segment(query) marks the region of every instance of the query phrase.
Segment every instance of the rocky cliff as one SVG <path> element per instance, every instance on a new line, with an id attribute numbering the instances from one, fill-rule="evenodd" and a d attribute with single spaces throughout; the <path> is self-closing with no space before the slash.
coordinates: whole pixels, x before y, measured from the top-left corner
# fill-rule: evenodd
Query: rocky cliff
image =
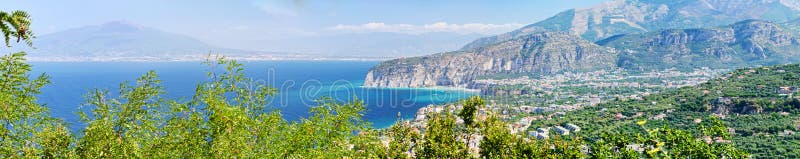
<path id="1" fill-rule="evenodd" d="M 590 41 L 594 41 L 620 34 L 641 33 L 663 29 L 679 29 L 712 27 L 729 24 L 748 19 L 761 19 L 779 22 L 783 22 L 800 17 L 800 1 L 794 0 L 616 0 L 585 9 L 574 9 L 562 12 L 548 19 L 532 24 L 511 32 L 495 36 L 487 37 L 476 40 L 464 46 L 462 51 L 489 45 L 532 33 L 546 31 L 562 31 L 575 33 Z"/>
<path id="2" fill-rule="evenodd" d="M 747 20 L 724 26 L 699 29 L 672 29 L 635 34 L 624 34 L 611 37 L 594 43 L 587 41 L 576 35 L 565 32 L 545 32 L 530 34 L 492 45 L 469 50 L 437 54 L 429 56 L 396 59 L 382 63 L 370 70 L 365 80 L 365 86 L 382 87 L 411 87 L 444 86 L 467 87 L 473 79 L 506 74 L 529 74 L 544 75 L 568 71 L 580 71 L 619 67 L 626 69 L 643 71 L 670 68 L 688 69 L 701 67 L 722 68 L 729 68 L 741 66 L 770 65 L 800 62 L 800 40 L 795 32 L 784 25 L 758 20 Z"/>
<path id="3" fill-rule="evenodd" d="M 564 11 L 550 18 L 504 34 L 479 39 L 468 44 L 459 51 L 420 57 L 398 59 L 382 63 L 370 70 L 365 80 L 365 86 L 384 87 L 467 86 L 471 80 L 482 77 L 509 74 L 532 74 L 543 75 L 565 71 L 575 71 L 619 67 L 634 70 L 643 70 L 669 68 L 693 68 L 702 67 L 729 68 L 734 66 L 765 65 L 800 62 L 800 45 L 797 33 L 800 27 L 800 1 L 792 0 L 616 0 L 590 8 Z M 746 19 L 763 19 L 764 21 Z"/>
<path id="4" fill-rule="evenodd" d="M 507 73 L 511 74 L 520 73 L 527 73 L 548 74 L 566 71 L 576 71 L 600 69 L 613 67 L 616 56 L 616 50 L 597 45 L 576 35 L 563 32 L 542 32 L 518 37 L 497 44 L 470 50 L 436 54 L 428 56 L 397 59 L 381 63 L 370 70 L 363 85 L 373 87 L 410 87 L 445 86 L 466 87 L 471 80 L 488 75 Z"/>
<path id="5" fill-rule="evenodd" d="M 734 66 L 757 65 L 755 64 L 769 65 L 796 62 L 800 61 L 800 42 L 793 32 L 778 24 L 759 20 L 747 20 L 726 26 L 703 29 L 673 29 L 637 34 L 619 35 L 596 42 L 600 45 L 616 48 L 621 51 L 617 62 L 618 66 L 628 69 L 640 70 L 669 68 L 673 67 L 682 68 L 710 67 L 715 68 L 729 68 Z"/>

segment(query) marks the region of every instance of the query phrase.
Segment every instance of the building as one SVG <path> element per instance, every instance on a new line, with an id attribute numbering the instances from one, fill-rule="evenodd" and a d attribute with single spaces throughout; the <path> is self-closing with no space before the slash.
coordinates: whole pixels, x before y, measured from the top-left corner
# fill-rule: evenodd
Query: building
<path id="1" fill-rule="evenodd" d="M 534 137 L 539 140 L 544 140 L 549 138 L 549 135 L 546 133 L 542 133 L 535 131 L 531 131 L 530 133 L 529 131 L 529 136 L 532 137 Z"/>
<path id="2" fill-rule="evenodd" d="M 796 88 L 795 87 L 783 86 L 784 87 L 779 87 L 777 91 L 778 94 L 782 96 L 792 96 L 792 95 L 796 90 Z"/>
<path id="3" fill-rule="evenodd" d="M 549 128 L 537 128 L 537 132 L 540 133 L 545 133 L 546 134 L 549 130 Z"/>
<path id="4" fill-rule="evenodd" d="M 565 124 L 567 129 L 568 129 L 573 132 L 577 132 L 581 130 L 581 128 L 576 125 L 570 123 L 566 123 L 568 124 Z"/>
<path id="5" fill-rule="evenodd" d="M 569 135 L 569 130 L 565 128 L 560 126 L 556 126 L 555 128 L 555 132 L 561 135 Z"/>
<path id="6" fill-rule="evenodd" d="M 539 133 L 536 131 L 530 131 L 528 132 L 529 136 L 530 137 L 534 137 L 538 136 Z"/>

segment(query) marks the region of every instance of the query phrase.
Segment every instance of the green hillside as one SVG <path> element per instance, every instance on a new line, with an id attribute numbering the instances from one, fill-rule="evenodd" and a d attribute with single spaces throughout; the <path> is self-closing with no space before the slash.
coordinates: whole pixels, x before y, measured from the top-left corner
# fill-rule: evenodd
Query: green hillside
<path id="1" fill-rule="evenodd" d="M 640 100 L 614 101 L 577 111 L 569 112 L 562 117 L 551 120 L 545 120 L 533 121 L 531 129 L 543 126 L 560 125 L 566 123 L 574 123 L 584 128 L 580 135 L 592 139 L 596 139 L 603 134 L 614 131 L 633 132 L 639 131 L 637 122 L 646 121 L 646 127 L 667 127 L 691 130 L 696 134 L 705 135 L 697 127 L 708 127 L 708 121 L 720 120 L 729 127 L 728 131 L 733 137 L 729 139 L 736 147 L 745 150 L 757 158 L 800 158 L 800 135 L 793 133 L 800 129 L 800 95 L 797 88 L 800 87 L 800 64 L 756 68 L 740 69 L 700 85 L 692 87 L 686 87 L 644 97 Z"/>

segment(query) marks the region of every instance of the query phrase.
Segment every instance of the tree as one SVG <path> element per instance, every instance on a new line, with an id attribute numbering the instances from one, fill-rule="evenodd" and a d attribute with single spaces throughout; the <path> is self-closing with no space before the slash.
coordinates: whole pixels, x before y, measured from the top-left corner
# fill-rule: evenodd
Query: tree
<path id="1" fill-rule="evenodd" d="M 484 103 L 483 99 L 482 99 L 478 96 L 472 96 L 467 99 L 462 101 L 463 108 L 462 109 L 458 114 L 459 117 L 463 120 L 465 125 L 468 127 L 473 127 L 474 122 L 476 114 L 478 107 L 483 105 Z"/>
<path id="2" fill-rule="evenodd" d="M 160 111 L 167 107 L 166 102 L 160 97 L 164 92 L 154 71 L 150 71 L 138 79 L 135 85 L 131 85 L 126 82 L 121 84 L 119 90 L 119 97 L 110 99 L 108 91 L 104 90 L 95 90 L 88 95 L 87 105 L 93 108 L 90 114 L 80 111 L 79 114 L 84 122 L 88 123 L 83 135 L 78 144 L 78 154 L 83 158 L 143 158 L 147 156 L 146 151 L 153 146 L 154 139 L 161 136 L 159 121 L 163 121 L 163 116 Z"/>
<path id="3" fill-rule="evenodd" d="M 413 153 L 418 150 L 417 145 L 419 140 L 421 136 L 408 122 L 404 122 L 401 120 L 394 125 L 389 128 L 388 133 L 390 140 L 388 145 L 388 149 L 386 158 L 411 158 Z"/>
<path id="4" fill-rule="evenodd" d="M 0 158 L 10 158 L 33 157 L 39 156 L 53 158 L 64 158 L 71 157 L 70 146 L 72 139 L 67 130 L 63 121 L 49 117 L 47 108 L 37 102 L 36 94 L 40 94 L 40 89 L 50 83 L 48 75 L 42 74 L 32 79 L 28 74 L 31 70 L 31 65 L 27 64 L 24 52 L 17 52 L 0 57 L 0 113 Z M 30 19 L 27 13 L 23 11 L 4 12 L 0 10 L 0 30 L 5 38 L 6 46 L 10 47 L 10 37 L 16 37 L 18 43 L 21 39 L 31 46 L 30 40 L 33 36 L 29 28 Z"/>
<path id="5" fill-rule="evenodd" d="M 486 119 L 485 124 L 481 128 L 481 134 L 483 134 L 483 137 L 480 143 L 480 156 L 487 158 L 513 158 L 519 155 L 518 150 L 520 149 L 514 149 L 519 139 L 517 139 L 515 135 L 511 134 L 507 128 L 507 124 L 493 115 Z"/>
<path id="6" fill-rule="evenodd" d="M 456 129 L 455 119 L 453 115 L 448 113 L 441 114 L 437 113 L 431 114 L 427 124 L 428 126 L 425 132 L 424 141 L 421 146 L 421 150 L 418 156 L 422 158 L 469 158 L 470 156 L 467 150 L 467 145 L 458 139 L 460 134 Z"/>
<path id="7" fill-rule="evenodd" d="M 31 23 L 29 14 L 27 12 L 16 10 L 18 11 L 6 12 L 0 11 L 0 31 L 2 31 L 5 40 L 6 46 L 10 47 L 10 41 L 11 37 L 17 37 L 16 42 L 25 41 L 30 47 L 32 44 L 31 38 L 34 37 L 32 32 L 30 28 L 30 23 Z"/>

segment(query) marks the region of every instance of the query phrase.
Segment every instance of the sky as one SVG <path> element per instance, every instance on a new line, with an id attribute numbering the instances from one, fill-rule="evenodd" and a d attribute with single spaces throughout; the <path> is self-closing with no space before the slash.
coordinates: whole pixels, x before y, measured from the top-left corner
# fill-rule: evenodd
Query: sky
<path id="1" fill-rule="evenodd" d="M 510 0 L 506 1 L 492 0 L 406 0 L 399 1 L 379 0 L 229 0 L 145 0 L 123 1 L 95 0 L 16 0 L 2 2 L 1 10 L 25 10 L 31 14 L 33 21 L 32 28 L 35 34 L 42 35 L 88 25 L 97 25 L 113 21 L 125 21 L 174 33 L 187 35 L 217 46 L 258 51 L 302 52 L 329 54 L 347 54 L 347 52 L 379 52 L 383 50 L 393 50 L 385 53 L 412 52 L 407 54 L 423 54 L 430 51 L 442 51 L 448 49 L 454 49 L 474 38 L 503 33 L 552 16 L 559 12 L 573 8 L 588 8 L 608 0 Z M 408 45 L 380 47 L 397 39 L 405 40 Z M 432 45 L 431 49 L 409 49 L 418 44 Z M 429 39 L 449 39 L 459 39 L 451 41 Z M 361 45 L 374 41 L 385 41 Z M 444 47 L 437 47 L 439 42 Z"/>

